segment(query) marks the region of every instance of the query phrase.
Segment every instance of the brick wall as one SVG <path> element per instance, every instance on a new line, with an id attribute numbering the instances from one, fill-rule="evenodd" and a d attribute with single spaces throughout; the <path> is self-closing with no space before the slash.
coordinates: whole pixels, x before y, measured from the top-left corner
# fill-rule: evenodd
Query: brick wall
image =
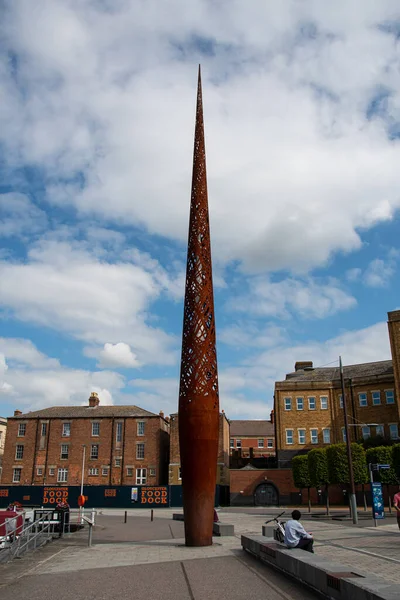
<path id="1" fill-rule="evenodd" d="M 68 477 L 66 485 L 80 485 L 82 474 L 83 444 L 86 445 L 84 480 L 85 485 L 136 485 L 136 469 L 141 468 L 147 469 L 147 485 L 161 485 L 167 483 L 169 427 L 161 416 L 138 418 L 109 418 L 33 419 L 9 418 L 8 423 L 8 432 L 4 454 L 2 483 L 8 485 L 13 483 L 13 472 L 15 468 L 22 468 L 21 485 L 57 485 L 58 468 L 68 468 Z M 15 458 L 17 443 L 24 446 L 23 459 L 19 460 Z M 144 459 L 137 457 L 137 443 L 145 443 Z M 18 428 L 20 423 L 26 423 L 25 437 L 18 437 Z M 99 436 L 92 436 L 92 422 L 99 423 Z M 70 423 L 70 436 L 63 436 L 63 423 Z M 122 440 L 117 442 L 117 423 L 122 423 Z M 91 458 L 91 449 L 93 445 L 98 446 L 98 458 Z M 138 435 L 138 421 L 144 422 L 144 436 Z M 68 447 L 68 458 L 61 458 L 61 445 Z M 98 470 L 98 475 L 89 475 L 89 468 Z M 42 436 L 44 424 L 47 428 Z"/>
<path id="2" fill-rule="evenodd" d="M 400 311 L 393 311 L 388 313 L 388 327 L 392 358 L 396 393 L 396 397 L 400 400 Z M 400 408 L 398 404 L 398 421 L 400 418 Z"/>
<path id="3" fill-rule="evenodd" d="M 231 438 L 235 444 L 230 447 L 230 454 L 232 455 L 234 450 L 239 447 L 236 441 L 240 440 L 241 444 L 241 455 L 244 457 L 250 456 L 250 449 L 253 448 L 253 457 L 262 457 L 275 456 L 275 436 L 267 436 L 269 437 L 261 436 L 257 437 L 251 436 L 238 436 Z M 271 448 L 268 447 L 268 443 L 269 439 L 273 443 Z M 263 447 L 259 447 L 259 440 L 262 440 Z"/>

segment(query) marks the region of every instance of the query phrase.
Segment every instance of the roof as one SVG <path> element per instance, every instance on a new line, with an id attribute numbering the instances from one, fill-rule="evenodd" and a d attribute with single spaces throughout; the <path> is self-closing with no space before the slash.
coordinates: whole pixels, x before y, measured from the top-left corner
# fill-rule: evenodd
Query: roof
<path id="1" fill-rule="evenodd" d="M 344 379 L 363 378 L 381 376 L 385 375 L 389 376 L 393 376 L 393 369 L 392 360 L 357 364 L 355 365 L 343 366 Z M 286 374 L 286 380 L 295 381 L 330 381 L 340 379 L 340 375 L 339 366 L 333 367 L 322 367 L 303 369 L 290 373 Z"/>
<path id="2" fill-rule="evenodd" d="M 253 436 L 257 437 L 264 436 L 268 436 L 270 437 L 275 435 L 274 426 L 272 422 L 267 420 L 230 420 L 230 436 Z"/>
<path id="3" fill-rule="evenodd" d="M 94 407 L 82 406 L 59 406 L 51 407 L 41 410 L 25 413 L 11 418 L 19 419 L 52 418 L 59 418 L 63 419 L 76 418 L 89 418 L 112 417 L 151 417 L 160 416 L 133 405 L 107 405 Z"/>

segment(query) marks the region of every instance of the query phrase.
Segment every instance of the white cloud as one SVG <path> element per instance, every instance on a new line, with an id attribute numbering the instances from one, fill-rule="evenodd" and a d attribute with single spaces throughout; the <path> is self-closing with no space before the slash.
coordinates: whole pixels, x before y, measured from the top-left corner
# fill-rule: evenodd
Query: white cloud
<path id="1" fill-rule="evenodd" d="M 46 213 L 31 202 L 28 197 L 20 193 L 4 193 L 0 195 L 0 237 L 7 237 L 18 236 L 28 238 L 35 234 L 44 230 L 48 224 Z"/>
<path id="2" fill-rule="evenodd" d="M 106 343 L 99 354 L 100 362 L 98 366 L 103 367 L 114 367 L 135 368 L 140 366 L 136 356 L 132 351 L 129 345 L 120 341 L 119 343 L 115 344 Z"/>
<path id="3" fill-rule="evenodd" d="M 377 24 L 390 20 L 398 9 L 394 0 L 360 8 L 355 0 L 339 8 L 319 7 L 315 2 L 287 2 L 279 6 L 256 1 L 250 9 L 237 2 L 221 3 L 172 1 L 165 10 L 152 0 L 143 5 L 131 0 L 110 7 L 100 2 L 43 1 L 39 8 L 31 2 L 10 2 L 2 22 L 7 51 L 0 66 L 0 82 L 3 90 L 0 133 L 10 166 L 39 165 L 46 179 L 47 199 L 54 204 L 73 204 L 82 215 L 96 213 L 107 220 L 140 225 L 155 233 L 182 241 L 186 240 L 196 74 L 194 64 L 202 59 L 211 215 L 214 256 L 218 262 L 238 261 L 249 272 L 287 268 L 299 272 L 326 263 L 334 251 L 348 252 L 360 248 L 360 230 L 390 219 L 399 207 L 398 141 L 387 137 L 387 129 L 400 120 L 397 49 L 393 36 L 380 31 Z M 367 117 L 368 107 L 377 90 L 383 87 L 391 92 L 386 114 Z M 212 47 L 208 54 L 201 51 L 201 45 Z"/>
<path id="4" fill-rule="evenodd" d="M 368 266 L 364 274 L 364 282 L 366 286 L 373 287 L 384 287 L 388 285 L 390 280 L 393 275 L 395 271 L 395 264 L 393 260 L 387 261 L 380 259 L 373 259 Z"/>
<path id="5" fill-rule="evenodd" d="M 261 316 L 271 316 L 281 318 L 287 318 L 292 312 L 305 318 L 324 318 L 337 312 L 351 308 L 356 305 L 356 299 L 341 289 L 338 282 L 334 279 L 320 280 L 310 277 L 305 280 L 300 280 L 288 278 L 278 282 L 273 282 L 267 277 L 255 277 L 248 280 L 249 286 L 249 293 L 244 296 L 239 296 L 229 301 L 228 305 L 231 309 L 249 314 Z"/>
<path id="6" fill-rule="evenodd" d="M 362 272 L 363 271 L 359 268 L 354 268 L 347 270 L 345 274 L 347 280 L 352 282 L 357 281 L 359 280 Z"/>
<path id="7" fill-rule="evenodd" d="M 34 344 L 30 340 L 17 338 L 6 338 L 2 337 L 0 340 L 0 353 L 7 357 L 9 363 L 15 366 L 27 366 L 35 368 L 52 368 L 60 366 L 59 360 L 54 358 L 50 358 L 38 350 Z"/>
<path id="8" fill-rule="evenodd" d="M 0 303 L 13 311 L 16 318 L 67 333 L 87 343 L 91 349 L 108 344 L 128 343 L 140 363 L 171 364 L 175 358 L 174 347 L 176 339 L 159 328 L 148 324 L 148 306 L 163 293 L 168 293 L 170 282 L 173 291 L 175 283 L 155 260 L 153 265 L 146 264 L 148 270 L 132 262 L 111 263 L 100 259 L 90 253 L 85 245 L 65 241 L 43 240 L 31 248 L 28 260 L 23 263 L 0 262 L 0 276 L 2 283 L 0 291 Z"/>

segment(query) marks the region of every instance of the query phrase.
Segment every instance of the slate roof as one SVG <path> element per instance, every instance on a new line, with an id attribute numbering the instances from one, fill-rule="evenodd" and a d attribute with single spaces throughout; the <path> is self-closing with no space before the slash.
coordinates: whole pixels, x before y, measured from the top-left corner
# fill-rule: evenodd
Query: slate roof
<path id="1" fill-rule="evenodd" d="M 271 421 L 263 420 L 230 420 L 230 436 L 233 437 L 249 436 L 260 437 L 273 437 L 275 434 L 274 430 L 274 426 Z"/>
<path id="2" fill-rule="evenodd" d="M 393 369 L 392 360 L 382 361 L 343 366 L 344 374 L 344 378 L 352 378 L 350 379 L 373 377 L 385 375 L 389 376 L 393 376 Z M 305 369 L 286 374 L 286 380 L 295 381 L 328 381 L 337 380 L 341 377 L 338 365 L 333 367 L 319 367 L 311 369 Z"/>
<path id="3" fill-rule="evenodd" d="M 22 414 L 10 418 L 22 419 L 47 418 L 59 418 L 63 419 L 78 418 L 124 417 L 151 417 L 160 416 L 133 405 L 114 405 L 100 406 L 95 407 L 81 406 L 57 406 Z"/>

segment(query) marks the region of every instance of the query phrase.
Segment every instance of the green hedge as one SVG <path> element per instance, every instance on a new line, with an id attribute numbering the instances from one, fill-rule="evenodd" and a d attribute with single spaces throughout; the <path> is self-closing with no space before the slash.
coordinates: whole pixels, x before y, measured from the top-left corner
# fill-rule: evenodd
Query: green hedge
<path id="1" fill-rule="evenodd" d="M 312 486 L 317 488 L 323 485 L 327 485 L 330 483 L 329 476 L 327 457 L 326 449 L 324 448 L 310 450 L 307 456 L 308 456 L 308 467 L 309 475 L 311 482 Z"/>
<path id="2" fill-rule="evenodd" d="M 308 466 L 308 459 L 307 455 L 297 455 L 292 460 L 292 470 L 294 482 L 295 486 L 300 489 L 306 488 L 310 488 L 312 484 L 311 483 Z"/>
<path id="3" fill-rule="evenodd" d="M 329 446 L 326 450 L 327 454 L 328 472 L 329 481 L 333 484 L 349 484 L 349 479 L 348 464 L 346 444 L 336 444 Z M 366 462 L 366 454 L 363 447 L 356 443 L 351 443 L 351 449 L 354 478 L 355 484 L 363 484 L 368 482 L 368 472 Z"/>
<path id="4" fill-rule="evenodd" d="M 374 471 L 374 480 L 379 481 L 383 484 L 390 485 L 396 485 L 398 481 L 393 463 L 393 450 L 394 446 L 381 446 L 377 447 L 371 448 L 366 451 L 366 457 L 367 463 L 390 464 L 391 468 L 387 470 Z"/>

